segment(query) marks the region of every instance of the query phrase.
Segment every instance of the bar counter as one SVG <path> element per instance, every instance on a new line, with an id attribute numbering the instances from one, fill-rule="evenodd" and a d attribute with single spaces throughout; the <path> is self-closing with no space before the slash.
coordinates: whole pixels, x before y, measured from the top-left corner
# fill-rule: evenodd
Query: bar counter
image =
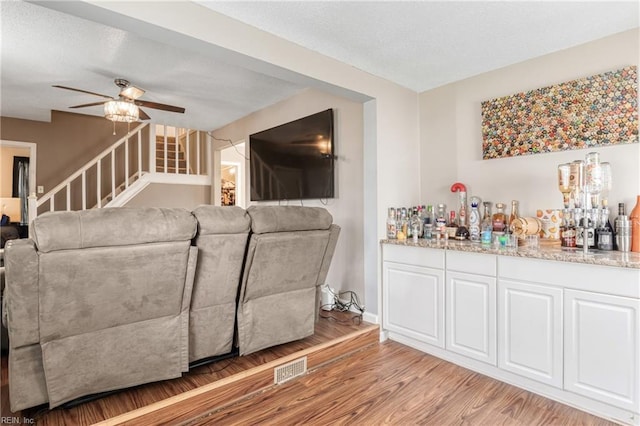
<path id="1" fill-rule="evenodd" d="M 539 248 L 535 249 L 520 247 L 516 250 L 501 248 L 495 248 L 466 240 L 462 241 L 450 239 L 433 240 L 420 239 L 415 244 L 410 238 L 404 241 L 388 239 L 383 239 L 380 243 L 389 244 L 470 252 L 542 259 L 547 260 L 629 268 L 640 269 L 640 253 L 634 252 L 603 251 L 591 249 L 585 256 L 582 248 L 545 247 L 543 243 Z"/>

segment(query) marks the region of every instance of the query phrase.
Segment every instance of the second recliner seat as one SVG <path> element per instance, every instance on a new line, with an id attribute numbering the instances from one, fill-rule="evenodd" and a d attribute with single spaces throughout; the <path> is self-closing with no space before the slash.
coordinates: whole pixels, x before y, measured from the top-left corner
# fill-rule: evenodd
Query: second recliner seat
<path id="1" fill-rule="evenodd" d="M 250 220 L 245 210 L 240 207 L 202 205 L 192 211 L 198 222 L 198 231 L 195 243 L 198 248 L 198 259 L 190 310 L 190 345 L 189 362 L 193 362 L 230 353 L 233 348 L 233 344 L 237 296 L 250 226 Z"/>

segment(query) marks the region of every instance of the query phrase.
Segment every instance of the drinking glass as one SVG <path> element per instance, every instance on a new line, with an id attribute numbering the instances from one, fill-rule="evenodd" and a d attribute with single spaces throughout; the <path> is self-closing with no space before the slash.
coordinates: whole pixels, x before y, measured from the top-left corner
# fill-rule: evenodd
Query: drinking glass
<path id="1" fill-rule="evenodd" d="M 569 208 L 570 198 L 572 190 L 570 183 L 571 171 L 571 166 L 569 163 L 565 163 L 558 166 L 558 187 L 563 197 L 564 208 Z"/>

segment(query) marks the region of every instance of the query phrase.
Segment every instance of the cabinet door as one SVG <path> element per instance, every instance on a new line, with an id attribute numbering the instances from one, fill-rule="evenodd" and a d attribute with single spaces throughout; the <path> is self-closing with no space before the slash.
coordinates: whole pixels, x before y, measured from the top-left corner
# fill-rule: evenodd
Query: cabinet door
<path id="1" fill-rule="evenodd" d="M 639 320 L 640 300 L 623 297 L 573 290 L 565 290 L 565 381 L 565 389 L 625 409 L 637 412 L 639 400 L 639 362 L 640 357 L 639 346 L 640 334 L 638 326 Z"/>
<path id="2" fill-rule="evenodd" d="M 492 277 L 455 272 L 447 272 L 446 299 L 447 312 L 446 331 L 446 349 L 496 366 L 496 279 Z"/>
<path id="3" fill-rule="evenodd" d="M 440 347 L 444 347 L 444 274 L 443 270 L 389 262 L 383 262 L 383 324 L 384 328 L 411 338 Z"/>
<path id="4" fill-rule="evenodd" d="M 562 289 L 553 287 L 500 279 L 498 283 L 498 366 L 503 369 L 562 389 L 563 378 L 562 371 L 563 354 L 562 343 Z"/>

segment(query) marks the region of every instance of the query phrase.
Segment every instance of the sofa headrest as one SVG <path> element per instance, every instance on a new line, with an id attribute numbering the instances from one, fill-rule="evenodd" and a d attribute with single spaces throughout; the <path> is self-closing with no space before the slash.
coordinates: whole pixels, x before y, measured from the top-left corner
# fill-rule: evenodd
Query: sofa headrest
<path id="1" fill-rule="evenodd" d="M 58 212 L 48 212 L 33 220 L 33 238 L 40 252 L 48 252 L 57 250 L 95 247 L 120 246 L 158 242 L 190 240 L 194 237 L 197 229 L 197 222 L 195 218 L 188 210 L 179 208 L 160 208 L 147 207 L 143 208 L 106 208 L 80 211 Z"/>
<path id="2" fill-rule="evenodd" d="M 322 230 L 329 229 L 332 223 L 333 219 L 331 215 L 326 209 L 318 207 L 286 206 L 252 206 L 247 209 L 247 212 L 251 218 L 251 227 L 253 232 L 258 234 L 278 232 L 304 231 L 313 230 Z"/>
<path id="3" fill-rule="evenodd" d="M 211 234 L 227 234 L 248 232 L 250 228 L 250 219 L 246 212 L 243 208 L 236 206 L 223 206 L 202 205 L 197 207 L 193 211 L 193 215 L 197 218 L 199 226 L 198 233 L 202 235 Z"/>

